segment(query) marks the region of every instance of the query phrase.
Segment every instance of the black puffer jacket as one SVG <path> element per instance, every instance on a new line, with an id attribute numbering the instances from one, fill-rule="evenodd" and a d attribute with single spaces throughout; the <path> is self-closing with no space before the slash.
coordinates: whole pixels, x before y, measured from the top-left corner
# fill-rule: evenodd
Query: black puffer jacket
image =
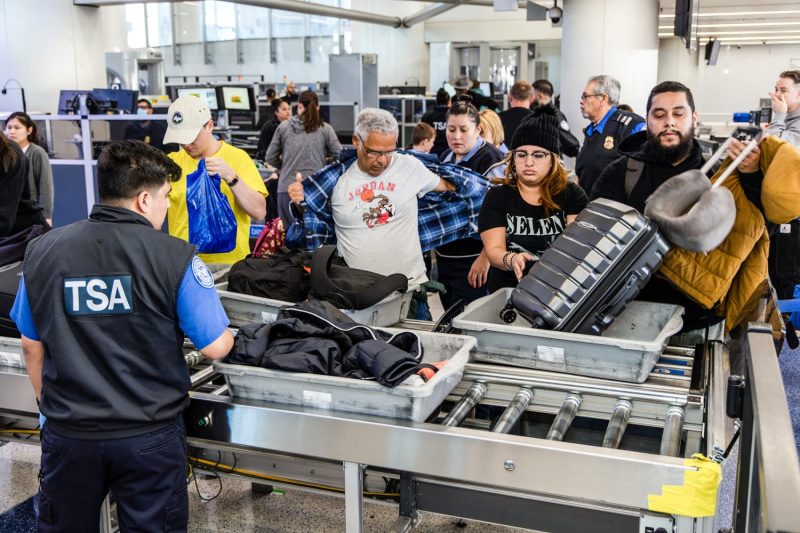
<path id="1" fill-rule="evenodd" d="M 242 327 L 237 334 L 234 347 L 224 362 L 279 370 L 364 379 L 374 379 L 379 383 L 391 387 L 401 384 L 408 376 L 420 370 L 423 350 L 420 338 L 415 332 L 401 332 L 394 335 L 353 322 L 350 318 L 328 302 L 314 300 L 281 309 L 275 322 L 267 324 L 253 324 Z"/>

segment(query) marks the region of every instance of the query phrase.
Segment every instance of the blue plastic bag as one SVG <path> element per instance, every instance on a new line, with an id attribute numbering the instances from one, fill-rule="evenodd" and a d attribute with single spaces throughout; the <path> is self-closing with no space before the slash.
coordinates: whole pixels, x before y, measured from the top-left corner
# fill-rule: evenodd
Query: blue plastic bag
<path id="1" fill-rule="evenodd" d="M 220 176 L 210 176 L 206 170 L 205 160 L 201 159 L 196 171 L 187 176 L 187 191 L 186 195 L 188 212 L 189 230 L 189 242 L 197 247 L 198 253 L 223 253 L 232 251 L 236 247 L 237 223 L 235 216 L 226 196 L 220 190 L 221 180 Z"/>
<path id="2" fill-rule="evenodd" d="M 789 320 L 794 325 L 796 329 L 800 330 L 800 312 L 796 311 L 791 313 Z M 795 300 L 800 299 L 800 285 L 796 285 L 794 289 L 793 296 Z"/>

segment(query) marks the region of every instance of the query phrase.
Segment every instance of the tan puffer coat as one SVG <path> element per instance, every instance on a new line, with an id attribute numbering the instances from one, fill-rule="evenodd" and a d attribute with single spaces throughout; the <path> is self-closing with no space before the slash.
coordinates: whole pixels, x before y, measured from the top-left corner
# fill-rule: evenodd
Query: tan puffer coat
<path id="1" fill-rule="evenodd" d="M 719 247 L 706 254 L 672 248 L 658 274 L 666 278 L 688 296 L 707 309 L 717 306 L 720 313 L 726 319 L 726 330 L 733 329 L 752 312 L 757 302 L 752 296 L 767 276 L 768 268 L 769 239 L 763 215 L 745 196 L 738 172 L 734 171 L 723 185 L 732 192 L 738 210 L 732 231 Z M 760 166 L 764 177 L 761 196 L 764 212 L 771 223 L 786 223 L 800 216 L 800 152 L 792 145 L 776 137 L 769 136 L 761 144 Z M 731 162 L 726 160 L 711 180 L 714 181 Z"/>

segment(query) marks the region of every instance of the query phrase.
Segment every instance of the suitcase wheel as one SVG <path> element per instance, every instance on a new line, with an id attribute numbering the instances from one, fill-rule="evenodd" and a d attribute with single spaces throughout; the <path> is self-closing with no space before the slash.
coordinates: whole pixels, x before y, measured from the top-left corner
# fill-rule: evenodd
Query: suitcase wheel
<path id="1" fill-rule="evenodd" d="M 511 324 L 515 321 L 517 317 L 517 313 L 514 309 L 510 307 L 505 307 L 507 308 L 502 309 L 500 313 L 500 317 L 503 322 L 507 324 Z"/>

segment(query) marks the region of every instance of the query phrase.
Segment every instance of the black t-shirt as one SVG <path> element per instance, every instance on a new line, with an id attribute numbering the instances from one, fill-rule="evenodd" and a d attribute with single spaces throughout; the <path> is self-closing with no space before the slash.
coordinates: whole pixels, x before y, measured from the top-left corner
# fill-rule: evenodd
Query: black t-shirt
<path id="1" fill-rule="evenodd" d="M 524 118 L 532 114 L 529 109 L 522 107 L 512 107 L 498 114 L 504 130 L 505 144 L 510 147 L 512 144 L 513 136 L 516 130 Z"/>
<path id="2" fill-rule="evenodd" d="M 506 185 L 489 190 L 483 202 L 479 217 L 479 233 L 493 228 L 502 227 L 506 229 L 506 250 L 514 252 L 527 252 L 539 257 L 564 230 L 567 216 L 577 214 L 586 206 L 588 199 L 584 191 L 571 181 L 564 190 L 554 198 L 554 202 L 561 208 L 546 217 L 544 207 L 540 205 L 532 205 L 525 201 L 517 189 Z M 515 275 L 511 272 L 491 267 L 489 275 L 489 290 L 493 292 L 504 287 L 514 287 L 518 284 Z"/>

